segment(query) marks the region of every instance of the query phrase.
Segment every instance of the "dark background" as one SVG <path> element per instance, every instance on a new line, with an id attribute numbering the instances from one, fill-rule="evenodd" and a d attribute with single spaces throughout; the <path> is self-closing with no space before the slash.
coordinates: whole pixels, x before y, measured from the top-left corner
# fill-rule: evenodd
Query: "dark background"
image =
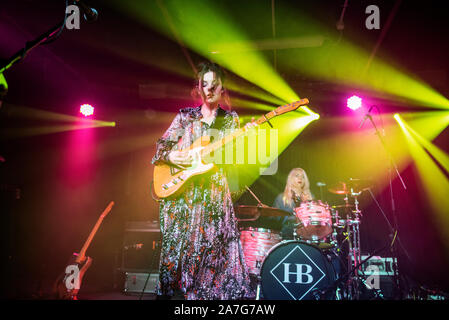
<path id="1" fill-rule="evenodd" d="M 56 41 L 32 50 L 25 59 L 5 73 L 9 86 L 9 91 L 0 110 L 2 134 L 0 152 L 6 161 L 0 164 L 1 201 L 2 271 L 2 298 L 37 298 L 45 296 L 52 282 L 64 268 L 71 253 L 79 250 L 100 214 L 112 199 L 116 204 L 105 220 L 87 253 L 95 259 L 85 278 L 85 284 L 100 290 L 112 289 L 114 272 L 123 241 L 125 222 L 140 220 L 158 220 L 157 204 L 151 196 L 152 158 L 156 141 L 167 127 L 177 110 L 193 103 L 189 94 L 193 84 L 193 73 L 178 44 L 144 26 L 103 1 L 90 2 L 100 13 L 98 21 L 91 24 L 83 22 L 80 31 L 65 30 Z M 403 0 L 381 45 L 380 54 L 385 53 L 448 97 L 448 43 L 449 19 L 443 6 Z M 412 259 L 400 259 L 403 272 L 417 283 L 446 291 L 449 287 L 448 266 L 448 251 L 419 183 L 415 166 L 412 162 L 401 171 L 409 190 L 403 190 L 397 178 L 392 180 L 401 240 Z M 264 203 L 271 205 L 276 195 L 283 190 L 286 177 L 292 167 L 301 166 L 308 172 L 314 195 L 321 194 L 315 182 L 324 181 L 329 185 L 337 181 L 339 162 L 322 168 L 307 148 L 317 137 L 331 135 L 340 129 L 332 124 L 332 117 L 339 116 L 346 87 L 309 78 L 280 69 L 280 73 L 295 90 L 316 103 L 312 109 L 321 115 L 321 120 L 313 123 L 279 156 L 279 173 L 275 176 L 262 176 L 250 187 Z M 3 0 L 0 7 L 0 58 L 8 58 L 29 41 L 51 28 L 63 18 L 64 1 Z M 25 128 L 55 125 L 46 118 L 36 119 L 29 108 L 17 116 L 18 111 L 25 107 L 76 116 L 78 106 L 86 101 L 94 105 L 97 119 L 118 122 L 116 127 L 95 128 L 87 138 L 79 131 L 66 131 L 44 135 L 11 136 L 8 130 L 12 128 L 26 134 Z M 370 4 L 377 4 L 383 12 L 390 12 L 396 1 L 350 1 L 345 16 L 344 36 L 371 52 L 381 32 L 366 29 L 364 8 Z M 364 254 L 386 245 L 389 240 L 386 222 L 368 194 L 363 192 L 360 199 L 364 213 L 362 228 L 362 243 Z M 293 6 L 309 14 L 336 33 L 335 24 L 340 17 L 343 1 L 297 1 Z M 271 37 L 271 1 L 249 1 L 246 8 L 256 6 L 267 15 L 253 18 L 248 10 L 248 24 L 256 20 L 259 27 L 252 30 L 254 38 Z M 378 200 L 392 222 L 389 189 L 374 185 Z M 446 129 L 433 142 L 448 152 L 449 134 Z M 341 204 L 342 198 L 325 191 L 324 199 L 332 204 Z M 277 34 L 292 32 L 278 16 Z M 389 111 L 407 110 L 407 106 L 391 103 L 383 106 Z M 251 195 L 245 192 L 239 202 L 245 204 L 256 204 Z M 182 71 L 181 75 L 158 66 L 171 63 Z M 82 149 L 75 143 L 85 138 L 96 143 Z M 222 1 L 227 5 L 239 12 L 239 1 Z M 205 59 L 194 52 L 188 52 L 196 64 Z M 253 114 L 254 110 L 236 107 L 238 114 Z M 151 89 L 142 94 L 141 85 L 147 85 Z M 381 26 L 386 22 L 387 14 L 381 14 Z M 332 150 L 332 146 L 322 144 L 323 150 Z M 80 161 L 87 154 L 94 155 Z M 325 46 L 316 50 L 329 49 Z"/>

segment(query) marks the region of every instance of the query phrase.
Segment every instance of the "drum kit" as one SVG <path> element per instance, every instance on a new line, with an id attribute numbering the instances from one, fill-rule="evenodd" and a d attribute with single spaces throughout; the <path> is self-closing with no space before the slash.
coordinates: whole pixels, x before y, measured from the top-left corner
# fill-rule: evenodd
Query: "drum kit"
<path id="1" fill-rule="evenodd" d="M 240 226 L 241 240 L 246 263 L 250 273 L 256 293 L 256 299 L 291 300 L 354 300 L 359 299 L 360 286 L 364 283 L 364 277 L 361 271 L 361 264 L 360 227 L 362 215 L 358 199 L 362 192 L 370 188 L 371 182 L 367 180 L 349 179 L 349 181 L 339 183 L 330 187 L 328 191 L 334 194 L 344 196 L 344 204 L 332 206 L 320 200 L 303 202 L 298 207 L 294 208 L 293 213 L 263 205 L 260 201 L 258 206 L 248 206 L 244 205 L 236 207 L 236 214 L 239 222 L 257 221 L 262 218 L 277 219 L 293 216 L 295 221 L 292 238 L 284 239 L 279 231 L 272 229 Z"/>

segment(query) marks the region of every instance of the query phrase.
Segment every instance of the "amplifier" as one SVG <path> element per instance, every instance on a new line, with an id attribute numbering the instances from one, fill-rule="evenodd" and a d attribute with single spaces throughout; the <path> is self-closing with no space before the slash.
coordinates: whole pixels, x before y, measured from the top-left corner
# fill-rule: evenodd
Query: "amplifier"
<path id="1" fill-rule="evenodd" d="M 132 272 L 158 272 L 161 244 L 161 236 L 158 221 L 132 221 L 126 223 L 122 251 L 121 271 Z"/>
<path id="2" fill-rule="evenodd" d="M 394 271 L 393 264 L 394 262 L 392 257 L 387 257 L 373 256 L 367 261 L 362 265 L 362 270 L 366 273 L 364 274 L 376 273 L 382 276 L 392 276 L 394 275 Z M 361 259 L 362 261 L 369 257 L 362 254 Z"/>
<path id="3" fill-rule="evenodd" d="M 390 257 L 373 256 L 362 265 L 363 275 L 366 277 L 367 281 L 362 288 L 362 299 L 375 299 L 379 298 L 376 293 L 376 288 L 382 294 L 383 298 L 388 300 L 395 298 L 394 267 L 394 258 Z M 362 261 L 369 257 L 367 255 L 362 255 L 361 258 Z"/>
<path id="4" fill-rule="evenodd" d="M 156 288 L 158 281 L 159 277 L 159 273 L 135 273 L 125 272 L 125 276 L 124 293 L 142 293 L 146 281 L 147 283 L 145 287 L 144 293 L 156 293 Z"/>

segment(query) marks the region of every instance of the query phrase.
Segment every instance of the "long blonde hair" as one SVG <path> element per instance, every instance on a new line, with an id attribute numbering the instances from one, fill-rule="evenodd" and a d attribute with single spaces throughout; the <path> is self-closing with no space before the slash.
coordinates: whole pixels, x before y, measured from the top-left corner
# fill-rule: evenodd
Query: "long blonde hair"
<path id="1" fill-rule="evenodd" d="M 283 199 L 284 205 L 289 206 L 295 206 L 295 197 L 299 196 L 302 201 L 314 200 L 313 199 L 310 189 L 310 183 L 306 173 L 304 169 L 300 168 L 293 168 L 290 172 L 287 178 L 286 184 L 283 195 Z M 298 173 L 302 175 L 302 185 L 297 184 L 294 179 Z"/>

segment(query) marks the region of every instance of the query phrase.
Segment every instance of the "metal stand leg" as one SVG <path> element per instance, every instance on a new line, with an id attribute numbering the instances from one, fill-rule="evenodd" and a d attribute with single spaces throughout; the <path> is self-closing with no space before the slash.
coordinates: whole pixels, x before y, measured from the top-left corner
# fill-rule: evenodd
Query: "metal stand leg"
<path id="1" fill-rule="evenodd" d="M 256 300 L 260 300 L 260 284 L 261 283 L 257 284 L 256 295 Z"/>
<path id="2" fill-rule="evenodd" d="M 351 194 L 355 199 L 354 204 L 356 209 L 352 212 L 354 216 L 348 220 L 347 231 L 349 239 L 348 244 L 348 270 L 351 270 L 356 267 L 358 268 L 354 271 L 354 275 L 349 278 L 347 283 L 348 287 L 348 298 L 351 300 L 360 300 L 360 285 L 362 284 L 360 275 L 363 274 L 361 267 L 361 252 L 360 229 L 360 225 L 361 221 L 360 218 L 361 212 L 358 207 L 358 203 L 357 196 L 361 193 L 354 193 L 351 189 Z"/>

